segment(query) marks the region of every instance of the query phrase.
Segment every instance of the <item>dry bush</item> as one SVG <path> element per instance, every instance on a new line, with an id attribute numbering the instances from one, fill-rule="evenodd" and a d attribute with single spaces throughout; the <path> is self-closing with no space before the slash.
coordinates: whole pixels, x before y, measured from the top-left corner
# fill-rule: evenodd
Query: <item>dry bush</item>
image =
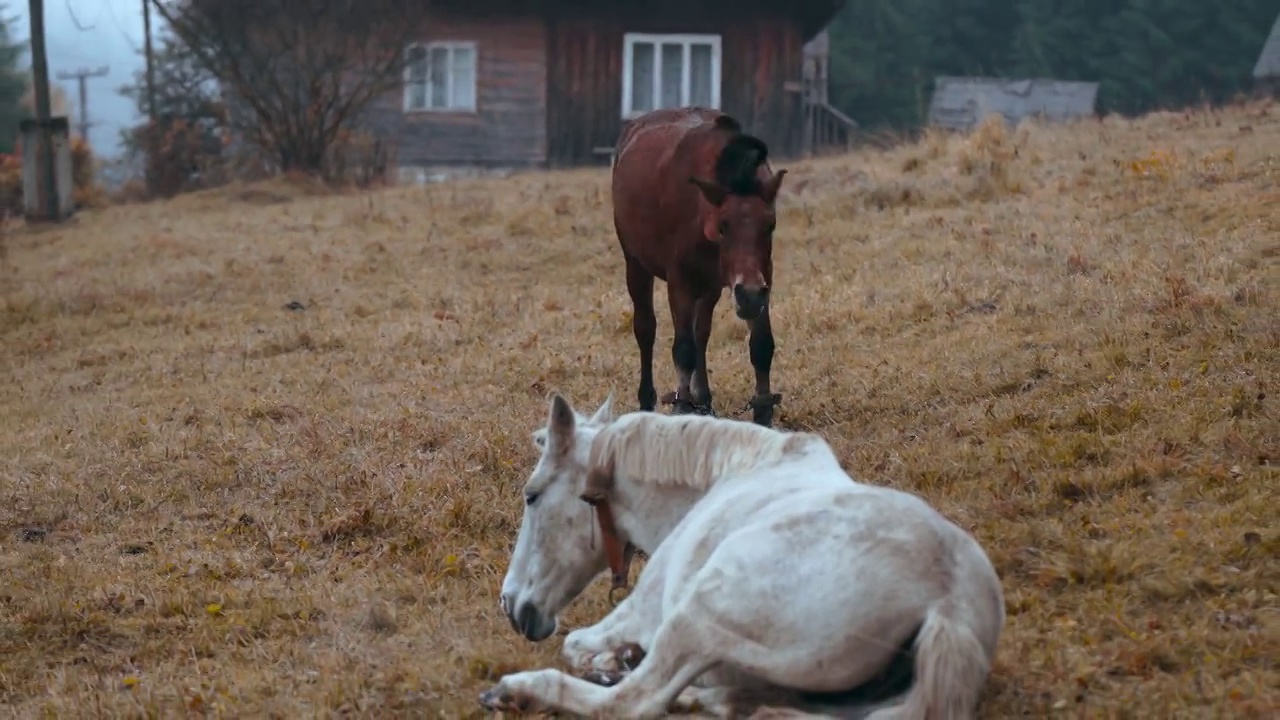
<path id="1" fill-rule="evenodd" d="M 328 148 L 325 165 L 329 182 L 335 185 L 367 189 L 388 185 L 389 174 L 395 166 L 394 144 L 386 139 L 364 131 L 343 130 L 334 144 Z"/>
<path id="2" fill-rule="evenodd" d="M 1043 161 L 1037 157 L 1025 157 L 1022 152 L 1036 133 L 1052 133 L 1053 129 L 1025 120 L 1015 133 L 1010 133 L 1001 115 L 989 115 L 972 133 L 964 134 L 933 128 L 926 129 L 916 143 L 891 147 L 883 152 L 882 157 L 893 160 L 874 170 L 853 165 L 836 170 L 838 178 L 847 183 L 849 203 L 861 210 L 883 210 L 895 208 L 949 208 L 967 204 L 987 202 L 1026 192 L 1026 169 Z"/>
<path id="3" fill-rule="evenodd" d="M 130 178 L 124 182 L 109 195 L 110 201 L 117 204 L 130 204 L 143 202 L 151 199 L 145 180 L 141 178 Z"/>
<path id="4" fill-rule="evenodd" d="M 0 154 L 0 209 L 7 214 L 22 214 L 24 206 L 24 192 L 22 174 L 22 157 L 17 154 Z"/>
<path id="5" fill-rule="evenodd" d="M 217 115 L 197 120 L 170 118 L 144 123 L 132 129 L 133 146 L 142 154 L 148 180 L 144 181 L 141 192 L 143 198 L 171 198 L 184 193 L 213 188 L 226 184 L 231 178 L 230 166 L 224 157 L 222 133 L 209 129 L 209 125 L 218 123 L 220 119 Z M 137 184 L 120 188 L 116 201 L 128 202 L 139 194 Z"/>
<path id="6" fill-rule="evenodd" d="M 89 143 L 82 138 L 74 137 L 69 148 L 72 162 L 73 202 L 77 208 L 102 208 L 108 203 L 107 194 L 97 179 L 98 168 L 96 158 Z"/>
<path id="7" fill-rule="evenodd" d="M 988 200 L 1022 191 L 1022 187 L 1013 164 L 1018 157 L 1018 144 L 1008 133 L 1006 120 L 998 114 L 990 114 L 980 123 L 961 146 L 957 155 L 957 165 L 961 174 L 970 178 L 972 182 L 966 194 L 967 198 Z M 1024 135 L 1028 126 L 1024 126 Z"/>
<path id="8" fill-rule="evenodd" d="M 0 698 L 13 716 L 144 715 L 465 717 L 477 711 L 476 694 L 505 671 L 558 664 L 559 637 L 536 647 L 518 638 L 498 612 L 497 594 L 522 510 L 520 488 L 537 456 L 528 434 L 543 422 L 551 389 L 589 408 L 614 389 L 624 410 L 634 409 L 636 357 L 623 271 L 609 213 L 607 171 L 584 170 L 315 197 L 282 181 L 193 193 L 170 201 L 84 213 L 79 226 L 8 238 L 13 271 L 0 278 L 0 492 Z M 785 395 L 779 425 L 821 432 L 856 477 L 917 492 L 983 542 L 1003 579 L 1009 615 L 982 717 L 1264 717 L 1280 703 L 1277 657 L 1277 416 L 1280 123 L 1264 104 L 1221 111 L 1028 128 L 1025 138 L 956 137 L 789 164 L 776 246 L 775 387 Z M 722 302 L 709 357 L 718 411 L 733 415 L 753 390 L 743 326 Z M 1000 157 L 1023 190 L 967 200 L 962 193 Z M 566 630 L 600 618 L 608 609 L 603 579 L 562 620 Z M 872 203 L 875 185 L 914 188 L 922 200 Z M 659 286 L 662 348 L 672 336 Z M 659 383 L 675 382 L 669 363 L 658 359 Z M 974 152 L 973 175 L 960 172 L 960 155 Z M 924 168 L 902 172 L 911 156 L 926 158 Z"/>

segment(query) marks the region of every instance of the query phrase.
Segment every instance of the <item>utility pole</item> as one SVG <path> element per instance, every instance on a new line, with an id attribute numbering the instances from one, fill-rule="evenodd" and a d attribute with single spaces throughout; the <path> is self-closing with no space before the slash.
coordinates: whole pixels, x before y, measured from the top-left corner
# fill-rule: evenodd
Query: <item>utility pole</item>
<path id="1" fill-rule="evenodd" d="M 156 120 L 155 111 L 155 91 L 151 23 L 151 0 L 142 0 L 145 52 L 145 65 L 148 118 L 153 124 Z"/>
<path id="2" fill-rule="evenodd" d="M 44 167 L 45 193 L 45 214 L 48 219 L 56 221 L 59 217 L 55 163 L 50 120 L 51 111 L 47 56 L 46 51 L 43 0 L 29 0 L 30 36 L 33 79 L 38 132 L 42 152 L 41 163 Z"/>
<path id="3" fill-rule="evenodd" d="M 152 159 L 155 146 L 155 134 L 157 126 L 155 98 L 154 66 L 152 44 L 151 19 L 151 0 L 142 0 L 143 21 L 144 27 L 145 67 L 148 124 L 144 137 L 145 156 L 146 160 L 144 164 L 144 181 L 148 195 L 153 193 L 154 179 L 152 169 Z"/>
<path id="4" fill-rule="evenodd" d="M 57 77 L 61 80 L 69 80 L 74 79 L 78 81 L 80 115 L 79 132 L 83 140 L 87 143 L 89 127 L 93 124 L 89 119 L 87 104 L 87 88 L 86 84 L 88 78 L 106 76 L 109 71 L 109 66 L 103 66 L 94 70 L 81 68 L 73 72 L 59 72 Z"/>

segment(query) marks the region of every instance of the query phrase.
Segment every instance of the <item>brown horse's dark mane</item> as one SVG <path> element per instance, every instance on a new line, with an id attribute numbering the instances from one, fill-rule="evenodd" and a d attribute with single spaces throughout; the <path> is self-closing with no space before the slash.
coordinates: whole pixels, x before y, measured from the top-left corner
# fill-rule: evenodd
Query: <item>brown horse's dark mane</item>
<path id="1" fill-rule="evenodd" d="M 732 117 L 724 115 L 716 119 L 715 124 L 717 128 L 730 133 L 730 137 L 718 154 L 715 164 L 715 178 L 717 183 L 729 193 L 745 197 L 762 194 L 762 184 L 757 175 L 758 168 L 766 162 L 768 155 L 767 145 L 760 138 L 742 131 L 741 125 Z"/>

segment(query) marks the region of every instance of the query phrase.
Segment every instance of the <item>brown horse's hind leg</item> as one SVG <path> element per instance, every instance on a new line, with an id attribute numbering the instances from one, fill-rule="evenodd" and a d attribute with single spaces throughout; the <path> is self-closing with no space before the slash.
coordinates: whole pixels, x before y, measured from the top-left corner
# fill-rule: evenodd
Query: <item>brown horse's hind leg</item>
<path id="1" fill-rule="evenodd" d="M 720 298 L 719 291 L 701 296 L 696 302 L 695 319 L 696 364 L 691 383 L 691 398 L 695 413 L 713 415 L 712 398 L 707 370 L 706 357 L 711 331 L 715 308 Z"/>
<path id="2" fill-rule="evenodd" d="M 626 278 L 628 291 L 633 305 L 633 330 L 640 354 L 640 380 L 637 393 L 638 402 L 641 411 L 652 411 L 656 408 L 657 394 L 653 379 L 653 351 L 656 334 L 656 319 L 653 303 L 653 293 L 654 277 L 635 260 L 628 255 L 626 259 Z"/>
<path id="3" fill-rule="evenodd" d="M 749 346 L 750 360 L 755 372 L 755 396 L 750 403 L 753 409 L 753 423 L 770 428 L 773 418 L 773 408 L 780 398 L 771 392 L 770 373 L 775 347 L 771 326 L 768 306 L 750 324 Z"/>

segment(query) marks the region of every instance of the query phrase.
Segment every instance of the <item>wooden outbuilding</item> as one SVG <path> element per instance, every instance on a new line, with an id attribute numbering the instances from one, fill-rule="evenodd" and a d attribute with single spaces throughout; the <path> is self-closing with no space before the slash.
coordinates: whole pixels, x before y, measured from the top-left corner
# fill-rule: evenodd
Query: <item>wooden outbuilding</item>
<path id="1" fill-rule="evenodd" d="M 1255 90 L 1261 95 L 1269 95 L 1275 97 L 1280 97 L 1280 15 L 1278 15 L 1260 53 L 1252 73 L 1255 84 Z"/>

